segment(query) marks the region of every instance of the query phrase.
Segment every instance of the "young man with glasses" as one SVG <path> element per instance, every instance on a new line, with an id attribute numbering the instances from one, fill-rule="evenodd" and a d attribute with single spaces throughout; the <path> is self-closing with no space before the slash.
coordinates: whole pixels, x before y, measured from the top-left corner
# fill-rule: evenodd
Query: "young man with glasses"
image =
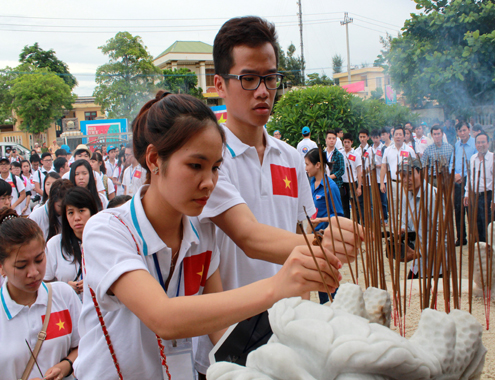
<path id="1" fill-rule="evenodd" d="M 39 168 L 37 172 L 33 173 L 34 191 L 41 196 L 43 196 L 44 180 L 47 173 L 54 171 L 52 166 L 53 162 L 52 155 L 48 152 L 44 152 L 41 157 L 41 162 L 42 166 Z"/>
<path id="2" fill-rule="evenodd" d="M 241 17 L 227 21 L 216 36 L 213 50 L 215 69 L 214 81 L 217 92 L 225 101 L 227 110 L 227 121 L 224 126 L 226 137 L 226 147 L 217 184 L 200 216 L 200 220 L 210 218 L 220 229 L 217 233 L 217 244 L 221 253 L 219 269 L 224 290 L 233 289 L 276 274 L 295 246 L 306 245 L 303 236 L 295 234 L 297 222 L 305 219 L 304 207 L 310 216 L 315 213 L 313 201 L 302 158 L 296 149 L 277 139 L 268 135 L 264 127 L 271 113 L 277 89 L 284 75 L 278 73 L 278 48 L 274 25 L 257 17 Z M 207 354 L 212 344 L 202 337 L 199 344 L 196 367 L 200 373 L 205 373 L 208 366 Z M 340 226 L 353 232 L 352 222 L 346 224 L 342 217 Z M 336 242 L 336 251 L 343 253 L 338 247 Z M 335 258 L 329 253 L 329 259 Z M 315 254 L 321 255 L 318 249 Z"/>

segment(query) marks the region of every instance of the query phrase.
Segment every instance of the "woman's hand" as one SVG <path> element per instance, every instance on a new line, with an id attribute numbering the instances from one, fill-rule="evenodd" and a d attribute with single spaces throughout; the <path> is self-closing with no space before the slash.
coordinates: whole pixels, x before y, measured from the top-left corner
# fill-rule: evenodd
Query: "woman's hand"
<path id="1" fill-rule="evenodd" d="M 358 225 L 356 227 L 356 234 L 354 230 L 354 222 L 350 219 L 342 217 L 334 217 L 331 218 L 331 224 L 325 229 L 322 244 L 325 248 L 334 253 L 341 262 L 349 264 L 354 261 L 358 253 L 358 247 L 364 240 L 364 230 L 362 226 Z M 339 229 L 339 223 L 342 234 L 342 237 Z M 331 227 L 333 231 L 329 231 Z M 332 239 L 332 232 L 333 234 L 333 242 Z"/>
<path id="2" fill-rule="evenodd" d="M 342 278 L 338 270 L 342 266 L 338 259 L 327 250 L 324 251 L 332 267 L 329 266 L 320 248 L 316 246 L 312 248 L 314 254 L 323 278 L 320 274 L 308 246 L 297 246 L 292 252 L 280 271 L 276 275 L 271 278 L 274 282 L 274 287 L 276 299 L 298 296 L 302 296 L 309 291 L 317 291 L 326 292 L 323 282 L 325 282 L 330 292 L 334 292 L 339 285 L 340 278 Z"/>
<path id="3" fill-rule="evenodd" d="M 33 380 L 61 380 L 68 375 L 71 371 L 70 365 L 67 361 L 63 361 L 48 369 L 45 373 L 43 379 L 38 378 L 30 379 Z"/>
<path id="4" fill-rule="evenodd" d="M 77 294 L 79 294 L 83 292 L 83 280 L 79 280 L 81 281 L 69 281 L 68 283 L 74 290 Z"/>

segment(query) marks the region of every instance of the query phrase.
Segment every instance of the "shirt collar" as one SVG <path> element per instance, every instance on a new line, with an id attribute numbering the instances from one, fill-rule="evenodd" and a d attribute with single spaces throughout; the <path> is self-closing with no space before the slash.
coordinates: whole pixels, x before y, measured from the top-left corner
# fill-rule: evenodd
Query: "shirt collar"
<path id="1" fill-rule="evenodd" d="M 12 300 L 9 292 L 7 286 L 8 279 L 7 279 L 0 290 L 0 296 L 1 306 L 8 320 L 12 319 L 17 315 L 27 306 L 21 305 Z M 31 307 L 35 305 L 41 305 L 46 306 L 48 299 L 48 291 L 47 287 L 43 281 L 37 293 L 37 298 L 35 302 Z"/>
<path id="2" fill-rule="evenodd" d="M 221 124 L 224 129 L 226 136 L 226 147 L 228 151 L 233 158 L 241 155 L 247 150 L 251 147 L 240 140 L 225 124 Z M 263 128 L 263 133 L 266 145 L 265 149 L 265 153 L 273 149 L 279 153 L 282 151 L 275 145 L 280 141 L 270 136 L 269 136 L 265 128 Z"/>
<path id="3" fill-rule="evenodd" d="M 130 210 L 133 224 L 143 244 L 143 255 L 145 256 L 157 253 L 168 246 L 161 239 L 156 232 L 145 214 L 142 203 L 142 196 L 144 196 L 145 189 L 147 189 L 150 185 L 143 185 L 133 197 L 130 203 Z M 199 244 L 199 236 L 196 229 L 188 217 L 184 215 L 182 222 L 183 224 L 183 242 L 187 242 Z"/>

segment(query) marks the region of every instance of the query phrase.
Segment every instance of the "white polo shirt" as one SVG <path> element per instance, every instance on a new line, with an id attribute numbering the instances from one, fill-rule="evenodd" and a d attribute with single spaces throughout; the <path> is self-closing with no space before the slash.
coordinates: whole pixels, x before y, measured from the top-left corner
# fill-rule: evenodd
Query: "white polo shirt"
<path id="1" fill-rule="evenodd" d="M 0 179 L 10 184 L 12 188 L 12 192 L 11 197 L 12 195 L 11 205 L 12 205 L 18 200 L 20 195 L 25 189 L 24 183 L 23 182 L 18 176 L 14 175 L 10 172 L 9 171 L 8 177 L 5 179 L 0 176 Z M 22 201 L 15 209 L 18 215 L 21 215 L 22 210 L 23 206 Z M 16 184 L 17 186 L 17 191 L 16 188 Z M 15 179 L 15 183 L 14 185 L 14 181 Z"/>
<path id="2" fill-rule="evenodd" d="M 43 192 L 44 189 L 44 181 L 47 173 L 52 172 L 56 172 L 52 169 L 48 170 L 45 170 L 43 166 L 40 166 L 40 167 L 37 171 L 33 173 L 33 182 L 41 184 L 40 185 L 40 187 Z"/>
<path id="3" fill-rule="evenodd" d="M 25 368 L 31 356 L 29 349 L 26 344 L 26 339 L 30 346 L 33 350 L 43 323 L 42 318 L 45 314 L 48 297 L 48 290 L 44 283 L 40 286 L 35 303 L 30 307 L 18 304 L 10 298 L 6 280 L 0 291 L 1 304 L 0 321 L 0 380 L 7 380 L 20 379 Z M 37 361 L 43 373 L 66 357 L 70 349 L 76 348 L 79 344 L 78 321 L 81 309 L 81 303 L 76 294 L 69 285 L 59 282 L 51 283 L 52 289 L 52 307 L 47 332 L 47 337 L 43 344 L 38 356 Z M 35 363 L 28 379 L 41 376 Z M 71 376 L 64 379 L 75 379 Z"/>
<path id="4" fill-rule="evenodd" d="M 45 204 L 37 208 L 32 211 L 28 218 L 31 219 L 36 222 L 41 229 L 43 233 L 45 241 L 46 241 L 48 235 L 49 229 L 49 225 L 48 204 L 48 200 Z"/>
<path id="5" fill-rule="evenodd" d="M 217 184 L 199 218 L 203 221 L 221 214 L 235 205 L 246 203 L 258 222 L 294 232 L 298 221 L 305 220 L 304 205 L 309 216 L 316 212 L 313 201 L 310 187 L 301 155 L 291 146 L 270 136 L 263 130 L 266 146 L 262 165 L 260 162 L 256 148 L 245 144 L 234 135 L 228 128 L 224 126 L 227 142 Z M 224 290 L 234 289 L 274 275 L 280 270 L 280 265 L 250 258 L 222 231 L 218 229 L 217 238 L 221 254 L 220 271 Z"/>
<path id="6" fill-rule="evenodd" d="M 377 180 L 378 184 L 380 182 L 380 178 L 382 159 L 382 149 L 384 145 L 384 144 L 380 142 L 380 144 L 375 148 L 374 144 L 370 146 L 370 154 L 372 151 L 372 160 L 374 160 L 376 170 Z"/>
<path id="7" fill-rule="evenodd" d="M 487 191 L 491 191 L 494 177 L 494 173 L 493 160 L 494 153 L 488 151 L 484 157 L 484 164 L 480 157 L 480 152 L 476 153 L 471 156 L 470 161 L 471 185 L 470 183 L 471 190 L 475 193 L 479 192 L 480 193 Z M 465 190 L 465 197 L 467 197 L 469 192 L 469 186 L 468 181 L 466 181 Z M 478 176 L 479 178 L 479 188 L 478 185 Z"/>
<path id="8" fill-rule="evenodd" d="M 343 183 L 351 183 L 353 178 L 349 178 L 347 168 L 352 171 L 352 175 L 355 183 L 358 181 L 357 172 L 357 168 L 362 166 L 362 160 L 359 151 L 355 149 L 351 149 L 348 153 L 344 151 L 343 155 L 344 155 L 345 166 L 346 166 L 344 175 L 342 177 Z"/>
<path id="9" fill-rule="evenodd" d="M 79 271 L 80 267 L 76 261 L 74 264 L 72 259 L 66 259 L 62 253 L 61 240 L 62 236 L 59 234 L 53 237 L 47 242 L 45 250 L 47 261 L 46 270 L 44 280 L 49 281 L 58 280 L 66 283 L 70 281 L 80 281 L 83 277 L 82 272 Z"/>
<path id="10" fill-rule="evenodd" d="M 32 180 L 32 176 L 30 176 L 30 178 L 23 176 L 21 179 L 23 182 L 25 189 L 26 193 L 31 191 L 31 197 L 32 197 L 36 194 L 32 194 L 34 193 L 34 185 Z M 30 214 L 31 212 L 31 207 L 29 204 L 26 212 L 22 215 L 26 216 Z M 26 198 L 21 204 L 21 211 L 26 205 Z M 27 193 L 26 196 L 27 198 Z"/>
<path id="11" fill-rule="evenodd" d="M 75 376 L 80 380 L 92 379 L 117 379 L 117 373 L 102 331 L 88 287 L 94 290 L 123 375 L 124 379 L 163 379 L 158 343 L 155 334 L 114 296 L 109 296 L 107 292 L 116 280 L 125 273 L 137 270 L 146 270 L 159 280 L 155 257 L 163 279 L 168 277 L 172 255 L 171 251 L 160 238 L 147 218 L 142 206 L 141 197 L 146 186 L 143 186 L 131 201 L 120 207 L 103 211 L 92 217 L 85 227 L 83 236 L 84 256 L 84 298 L 79 327 L 81 334 L 78 359 L 74 363 Z M 211 223 L 199 223 L 198 218 L 183 216 L 183 238 L 175 270 L 169 284 L 167 294 L 170 297 L 201 294 L 207 279 L 218 269 L 219 257 L 215 242 L 215 226 Z M 167 359 L 171 358 L 181 348 L 191 344 L 191 339 L 179 339 L 175 349 L 172 341 L 163 341 Z M 173 379 L 175 367 L 170 359 L 169 364 Z M 142 254 L 138 254 L 136 247 L 136 241 Z M 187 364 L 191 366 L 191 356 L 189 355 Z M 115 215 L 119 216 L 127 226 L 122 223 Z M 102 255 L 102 245 L 106 249 Z"/>
<path id="12" fill-rule="evenodd" d="M 315 142 L 308 138 L 303 138 L 298 144 L 296 149 L 301 155 L 304 158 L 307 153 L 311 150 L 315 148 L 317 148 L 317 144 Z"/>
<path id="13" fill-rule="evenodd" d="M 429 140 L 426 136 L 423 135 L 420 139 L 416 137 L 414 139 L 415 143 L 416 153 L 421 154 L 423 154 L 428 145 L 432 144 L 433 142 Z"/>
<path id="14" fill-rule="evenodd" d="M 135 167 L 129 166 L 124 172 L 122 184 L 127 187 L 127 194 L 132 196 L 137 193 L 138 189 L 145 183 L 146 179 L 146 170 L 139 164 Z"/>
<path id="15" fill-rule="evenodd" d="M 105 161 L 106 173 L 106 174 L 109 178 L 112 177 L 115 170 L 118 166 L 118 162 L 116 159 L 113 164 L 109 162 L 111 161 L 107 160 Z"/>
<path id="16" fill-rule="evenodd" d="M 391 175 L 391 180 L 397 180 L 397 165 L 402 163 L 403 159 L 407 159 L 409 157 L 416 158 L 416 153 L 409 147 L 404 142 L 399 150 L 394 143 L 393 143 L 385 150 L 383 158 L 382 163 L 388 164 Z"/>

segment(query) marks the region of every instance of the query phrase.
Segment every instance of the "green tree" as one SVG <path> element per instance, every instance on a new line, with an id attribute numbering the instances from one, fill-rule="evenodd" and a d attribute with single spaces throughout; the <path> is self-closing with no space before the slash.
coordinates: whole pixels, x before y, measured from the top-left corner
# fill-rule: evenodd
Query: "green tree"
<path id="1" fill-rule="evenodd" d="M 444 107 L 446 115 L 469 115 L 473 106 L 491 103 L 495 98 L 495 4 L 491 1 L 467 0 L 416 0 L 417 9 L 423 9 L 424 13 L 412 15 L 411 20 L 406 20 L 403 35 L 391 41 L 390 51 L 383 56 L 390 62 L 389 74 L 395 87 L 402 91 L 412 105 L 420 107 L 431 101 L 435 100 Z"/>
<path id="2" fill-rule="evenodd" d="M 0 124 L 15 124 L 16 121 L 13 114 L 12 109 L 12 105 L 13 99 L 11 93 L 10 94 L 11 83 L 17 76 L 12 68 L 6 67 L 0 71 Z"/>
<path id="3" fill-rule="evenodd" d="M 37 42 L 33 45 L 24 47 L 19 56 L 19 61 L 22 63 L 26 63 L 38 68 L 45 68 L 52 72 L 59 74 L 71 90 L 77 85 L 77 81 L 75 77 L 71 75 L 67 64 L 57 58 L 54 51 L 51 49 L 47 51 L 40 48 Z"/>
<path id="4" fill-rule="evenodd" d="M 21 128 L 22 129 L 34 134 L 35 141 L 40 141 L 39 135 L 49 128 L 51 123 L 55 122 L 63 116 L 65 110 L 70 110 L 77 96 L 72 94 L 70 88 L 65 81 L 54 73 L 46 69 L 36 69 L 31 73 L 27 73 L 19 76 L 11 82 L 11 86 L 9 92 L 12 99 L 12 108 L 18 117 L 22 119 Z"/>
<path id="5" fill-rule="evenodd" d="M 341 55 L 337 54 L 335 54 L 332 58 L 332 64 L 333 72 L 334 74 L 341 73 L 342 71 L 343 63 L 343 59 Z"/>
<path id="6" fill-rule="evenodd" d="M 182 68 L 174 70 L 163 69 L 163 80 L 157 84 L 157 87 L 165 89 L 173 93 L 189 94 L 196 97 L 200 99 L 204 99 L 202 94 L 203 92 L 202 88 L 197 87 L 198 81 L 197 75 L 186 68 Z"/>
<path id="7" fill-rule="evenodd" d="M 326 86 L 316 85 L 311 87 L 295 89 L 285 94 L 274 107 L 273 115 L 266 127 L 271 135 L 275 130 L 279 130 L 290 145 L 296 146 L 301 138 L 300 130 L 305 126 L 309 126 L 312 131 L 312 138 L 324 144 L 327 129 L 341 127 L 345 132 L 349 132 L 357 136 L 358 129 L 365 128 L 369 130 L 375 128 L 381 128 L 386 125 L 396 125 L 400 123 L 404 123 L 409 120 L 413 121 L 417 120 L 418 116 L 405 107 L 399 105 L 389 106 L 378 100 L 364 100 L 347 92 L 339 86 Z"/>
<path id="8" fill-rule="evenodd" d="M 287 50 L 287 55 L 280 47 L 279 52 L 279 71 L 285 75 L 285 81 L 290 83 L 294 86 L 303 85 L 303 81 L 302 72 L 303 64 L 300 56 L 295 56 L 296 47 L 292 43 Z"/>
<path id="9" fill-rule="evenodd" d="M 311 73 L 313 74 L 308 74 L 308 79 L 306 83 L 307 86 L 322 85 L 332 85 L 334 84 L 333 80 L 329 78 L 323 73 L 321 77 L 320 77 L 318 73 Z"/>
<path id="10" fill-rule="evenodd" d="M 371 94 L 371 99 L 375 99 L 378 100 L 382 98 L 384 93 L 382 88 L 380 87 L 376 88 L 376 90 L 372 91 L 371 90 L 370 96 Z"/>
<path id="11" fill-rule="evenodd" d="M 152 97 L 152 93 L 156 90 L 155 83 L 161 70 L 153 65 L 153 59 L 139 36 L 133 36 L 127 32 L 119 32 L 104 45 L 99 47 L 104 54 L 109 56 L 109 62 L 97 68 L 95 80 L 97 84 L 93 94 L 96 98 L 96 102 L 104 108 L 110 118 L 125 118 L 132 120 L 137 114 L 141 106 Z"/>

